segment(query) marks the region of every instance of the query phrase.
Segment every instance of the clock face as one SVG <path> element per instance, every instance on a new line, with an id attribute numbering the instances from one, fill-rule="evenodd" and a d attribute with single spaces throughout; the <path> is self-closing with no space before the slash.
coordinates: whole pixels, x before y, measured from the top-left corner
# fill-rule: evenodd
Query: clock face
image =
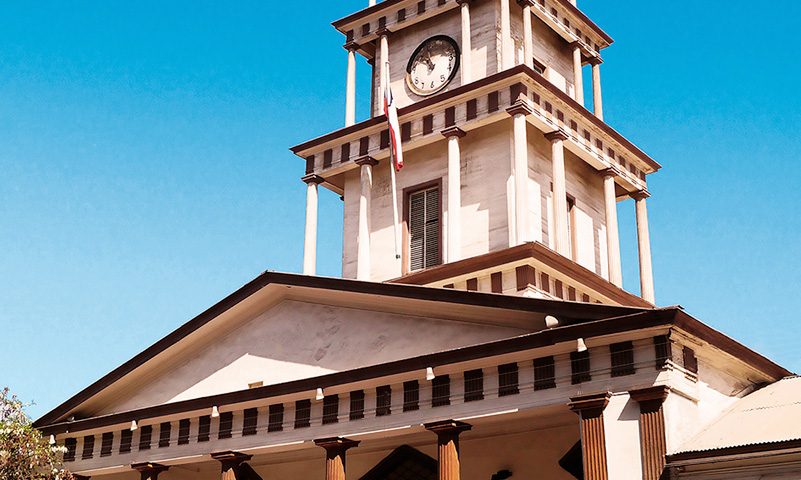
<path id="1" fill-rule="evenodd" d="M 458 46 L 454 40 L 446 36 L 435 36 L 424 41 L 414 52 L 408 63 L 406 79 L 408 86 L 412 92 L 422 96 L 432 95 L 444 89 L 453 78 L 458 70 L 460 55 Z"/>

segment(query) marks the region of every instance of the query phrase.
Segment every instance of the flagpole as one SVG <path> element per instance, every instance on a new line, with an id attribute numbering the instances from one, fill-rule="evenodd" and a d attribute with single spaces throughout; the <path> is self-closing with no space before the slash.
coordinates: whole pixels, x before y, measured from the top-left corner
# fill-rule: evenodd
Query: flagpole
<path id="1" fill-rule="evenodd" d="M 396 167 L 393 149 L 390 147 L 390 162 L 391 184 L 392 195 L 393 217 L 393 232 L 395 252 L 395 259 L 401 259 L 400 246 L 400 231 L 398 205 L 396 177 Z M 385 61 L 385 74 L 384 78 L 385 92 L 383 92 L 386 98 L 387 91 L 389 88 L 389 61 Z M 390 112 L 386 112 L 388 116 Z"/>

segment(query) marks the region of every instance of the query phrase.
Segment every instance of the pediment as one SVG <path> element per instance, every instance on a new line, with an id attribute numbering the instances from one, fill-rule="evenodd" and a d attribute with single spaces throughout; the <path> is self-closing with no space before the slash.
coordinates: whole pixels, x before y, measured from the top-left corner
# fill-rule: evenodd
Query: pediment
<path id="1" fill-rule="evenodd" d="M 234 328 L 216 333 L 170 361 L 168 365 L 160 365 L 148 379 L 120 390 L 119 399 L 91 415 L 101 415 L 242 390 L 257 382 L 266 386 L 343 371 L 520 335 L 528 332 L 518 328 L 463 323 L 444 319 L 320 304 L 294 300 L 285 300 Z"/>

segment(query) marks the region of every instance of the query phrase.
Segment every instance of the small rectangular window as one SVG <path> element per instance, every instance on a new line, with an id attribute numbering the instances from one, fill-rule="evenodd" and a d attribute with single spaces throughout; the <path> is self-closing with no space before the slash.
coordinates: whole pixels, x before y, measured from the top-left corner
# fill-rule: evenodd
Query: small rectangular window
<path id="1" fill-rule="evenodd" d="M 113 447 L 113 442 L 114 436 L 113 432 L 107 432 L 102 434 L 101 449 L 100 456 L 103 457 L 111 456 Z"/>
<path id="2" fill-rule="evenodd" d="M 533 363 L 534 367 L 534 387 L 535 391 L 556 388 L 555 375 L 555 362 L 553 356 L 543 357 L 544 358 L 535 359 Z"/>
<path id="3" fill-rule="evenodd" d="M 572 374 L 571 376 L 573 385 L 589 381 L 591 380 L 590 365 L 590 357 L 589 350 L 582 352 L 571 352 L 571 366 Z"/>
<path id="4" fill-rule="evenodd" d="M 464 401 L 466 402 L 484 400 L 484 378 L 482 369 L 474 369 L 476 370 L 464 371 Z"/>
<path id="5" fill-rule="evenodd" d="M 630 375 L 635 373 L 633 343 L 630 341 L 611 344 L 610 346 L 611 362 L 611 373 L 612 377 L 616 377 Z"/>
<path id="6" fill-rule="evenodd" d="M 339 395 L 329 395 L 324 397 L 323 404 L 323 415 L 322 424 L 332 424 L 338 422 L 339 408 Z"/>
<path id="7" fill-rule="evenodd" d="M 63 462 L 74 462 L 76 457 L 77 449 L 77 439 L 73 438 L 66 438 L 64 445 L 67 451 L 64 453 Z"/>
<path id="8" fill-rule="evenodd" d="M 82 460 L 91 459 L 93 456 L 95 441 L 95 437 L 92 435 L 84 437 L 84 441 L 82 455 Z"/>
<path id="9" fill-rule="evenodd" d="M 419 383 L 416 379 L 412 381 L 408 381 L 403 383 L 404 397 L 403 410 L 404 412 L 411 411 L 415 411 L 419 409 Z"/>
<path id="10" fill-rule="evenodd" d="M 410 194 L 408 198 L 408 219 L 409 241 L 409 268 L 413 271 L 441 264 L 440 245 L 440 196 L 438 187 L 430 187 Z"/>
<path id="11" fill-rule="evenodd" d="M 189 444 L 191 421 L 188 419 L 183 419 L 179 421 L 178 440 L 178 445 L 184 445 Z"/>
<path id="12" fill-rule="evenodd" d="M 358 420 L 364 418 L 365 402 L 365 394 L 363 390 L 359 390 L 350 392 L 350 409 L 349 420 Z"/>
<path id="13" fill-rule="evenodd" d="M 498 367 L 499 381 L 499 396 L 501 397 L 511 395 L 519 394 L 519 371 L 517 363 L 511 363 L 509 364 L 501 365 Z"/>
<path id="14" fill-rule="evenodd" d="M 210 441 L 211 421 L 211 417 L 207 415 L 199 417 L 198 432 L 198 442 L 206 442 Z"/>
<path id="15" fill-rule="evenodd" d="M 295 421 L 294 428 L 298 429 L 302 428 L 306 428 L 311 426 L 311 401 L 307 399 L 303 400 L 299 400 L 295 402 Z"/>
<path id="16" fill-rule="evenodd" d="M 449 375 L 438 375 L 432 382 L 432 407 L 436 407 L 450 405 L 450 379 Z"/>
<path id="17" fill-rule="evenodd" d="M 258 408 L 249 408 L 244 411 L 244 415 L 242 435 L 245 436 L 249 436 L 256 435 L 258 426 Z"/>
<path id="18" fill-rule="evenodd" d="M 219 418 L 219 426 L 218 439 L 227 439 L 232 438 L 233 422 L 233 412 L 221 412 Z"/>
<path id="19" fill-rule="evenodd" d="M 376 388 L 376 416 L 385 416 L 391 414 L 391 407 L 392 395 L 390 386 L 380 386 Z"/>
<path id="20" fill-rule="evenodd" d="M 132 448 L 133 432 L 129 429 L 125 429 L 121 431 L 120 437 L 120 441 L 119 454 L 126 454 L 131 452 Z"/>
<path id="21" fill-rule="evenodd" d="M 139 428 L 140 434 L 139 441 L 139 445 L 138 449 L 141 451 L 146 450 L 150 450 L 152 442 L 152 426 L 148 425 L 149 426 L 143 426 Z"/>
<path id="22" fill-rule="evenodd" d="M 283 430 L 284 414 L 284 404 L 274 404 L 269 406 L 268 411 L 268 432 L 277 432 Z"/>
<path id="23" fill-rule="evenodd" d="M 658 370 L 662 370 L 671 358 L 671 349 L 669 339 L 667 335 L 660 336 L 657 336 L 653 338 L 656 359 L 655 364 L 655 368 Z"/>
<path id="24" fill-rule="evenodd" d="M 158 447 L 161 448 L 165 448 L 170 446 L 171 428 L 171 422 L 165 422 L 160 424 L 159 436 L 159 440 Z"/>

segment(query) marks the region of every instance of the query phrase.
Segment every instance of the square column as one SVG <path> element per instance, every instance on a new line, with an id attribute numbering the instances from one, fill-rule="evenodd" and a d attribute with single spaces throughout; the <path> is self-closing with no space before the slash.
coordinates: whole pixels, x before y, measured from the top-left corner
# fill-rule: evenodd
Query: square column
<path id="1" fill-rule="evenodd" d="M 640 410 L 639 424 L 643 475 L 643 480 L 660 480 L 665 467 L 666 443 L 665 423 L 663 405 L 671 389 L 666 386 L 657 386 L 629 392 L 631 398 L 639 404 Z"/>
<path id="2" fill-rule="evenodd" d="M 345 127 L 356 124 L 356 51 L 359 45 L 351 41 L 346 44 L 345 47 L 348 53 L 346 87 L 346 100 Z"/>
<path id="3" fill-rule="evenodd" d="M 316 275 L 316 269 L 317 230 L 318 216 L 318 185 L 325 181 L 320 175 L 311 174 L 301 178 L 307 185 L 306 214 L 306 218 L 304 242 L 304 252 L 303 275 Z"/>
<path id="4" fill-rule="evenodd" d="M 568 220 L 566 182 L 565 174 L 564 151 L 564 142 L 568 137 L 567 133 L 560 129 L 545 135 L 545 138 L 551 142 L 552 148 L 552 169 L 554 220 L 554 230 L 556 251 L 560 254 L 566 257 L 570 257 L 570 241 L 568 231 Z"/>
<path id="5" fill-rule="evenodd" d="M 455 0 L 460 5 L 461 13 L 461 52 L 462 56 L 461 69 L 461 81 L 462 85 L 469 84 L 472 80 L 472 52 L 470 8 L 470 0 Z"/>
<path id="6" fill-rule="evenodd" d="M 619 173 L 613 168 L 609 168 L 598 172 L 603 178 L 604 188 L 605 214 L 607 249 L 609 272 L 609 281 L 618 287 L 622 287 L 622 272 L 620 250 L 619 232 L 617 210 L 617 202 L 615 188 L 615 179 Z"/>
<path id="7" fill-rule="evenodd" d="M 513 140 L 514 144 L 513 167 L 514 199 L 514 221 L 510 223 L 510 230 L 514 225 L 514 232 L 511 236 L 514 240 L 512 246 L 519 245 L 529 241 L 528 214 L 528 186 L 529 182 L 528 163 L 527 121 L 525 117 L 533 112 L 525 100 L 519 99 L 514 105 L 506 110 L 513 118 Z"/>
<path id="8" fill-rule="evenodd" d="M 132 464 L 131 468 L 139 472 L 141 480 L 157 480 L 159 475 L 160 474 L 170 469 L 169 467 L 160 464 L 149 462 L 142 463 Z"/>
<path id="9" fill-rule="evenodd" d="M 371 200 L 372 180 L 372 168 L 377 165 L 378 161 L 369 156 L 365 156 L 357 159 L 355 163 L 360 166 L 360 191 L 358 217 L 357 252 L 357 280 L 369 280 L 371 274 L 370 229 Z"/>
<path id="10" fill-rule="evenodd" d="M 580 418 L 582 455 L 585 480 L 608 480 L 607 457 L 603 413 L 611 397 L 609 392 L 572 398 L 568 405 L 572 411 L 578 414 Z"/>
<path id="11" fill-rule="evenodd" d="M 500 0 L 501 56 L 502 66 L 501 70 L 505 70 L 515 66 L 514 49 L 511 33 L 511 19 L 510 0 Z"/>
<path id="12" fill-rule="evenodd" d="M 647 191 L 643 190 L 632 195 L 635 201 L 639 259 L 640 269 L 640 275 L 641 295 L 643 299 L 655 305 L 655 297 L 653 272 L 649 228 L 646 200 L 650 195 Z"/>
<path id="13" fill-rule="evenodd" d="M 523 26 L 524 48 L 524 64 L 533 69 L 533 38 L 532 15 L 531 9 L 535 4 L 535 0 L 517 0 L 519 5 L 521 5 L 523 13 Z"/>
<path id="14" fill-rule="evenodd" d="M 604 119 L 603 110 L 602 92 L 601 83 L 601 77 L 600 66 L 603 62 L 600 57 L 594 57 L 590 60 L 592 65 L 592 75 L 593 97 L 593 111 L 596 117 L 602 120 Z"/>
<path id="15" fill-rule="evenodd" d="M 326 450 L 326 469 L 325 480 L 346 480 L 346 451 L 351 448 L 358 446 L 360 442 L 340 437 L 334 437 L 314 440 L 315 444 Z"/>
<path id="16" fill-rule="evenodd" d="M 463 422 L 452 420 L 447 420 L 438 422 L 430 423 L 423 425 L 426 429 L 435 433 L 438 439 L 438 454 L 439 480 L 460 480 L 461 476 L 459 444 L 459 437 L 461 433 L 472 429 L 471 425 Z"/>
<path id="17" fill-rule="evenodd" d="M 467 134 L 458 127 L 451 127 L 441 132 L 447 139 L 448 143 L 447 197 L 447 240 L 446 263 L 454 262 L 461 259 L 461 172 L 460 140 Z"/>
<path id="18" fill-rule="evenodd" d="M 237 452 L 229 451 L 225 451 L 223 452 L 216 452 L 211 454 L 212 459 L 219 461 L 221 465 L 221 480 L 242 480 L 246 477 L 242 471 L 241 472 L 243 463 L 252 459 L 252 455 L 249 455 Z"/>
<path id="19" fill-rule="evenodd" d="M 582 63 L 583 61 L 581 47 L 578 42 L 574 42 L 570 45 L 573 49 L 573 61 L 574 83 L 574 99 L 584 107 L 584 93 L 583 84 Z"/>

